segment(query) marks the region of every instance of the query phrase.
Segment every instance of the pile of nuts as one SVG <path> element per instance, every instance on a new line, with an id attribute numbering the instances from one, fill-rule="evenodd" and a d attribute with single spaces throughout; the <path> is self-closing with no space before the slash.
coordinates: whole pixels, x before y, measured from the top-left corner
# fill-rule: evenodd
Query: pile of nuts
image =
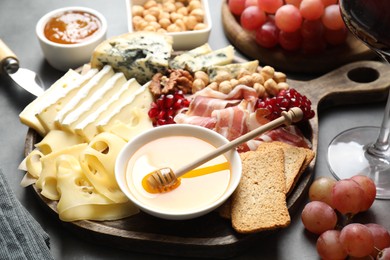
<path id="1" fill-rule="evenodd" d="M 205 15 L 201 0 L 149 0 L 143 5 L 132 5 L 132 17 L 133 26 L 135 31 L 148 31 L 164 33 L 168 32 L 179 32 L 197 30 L 206 29 L 205 18 L 204 20 Z"/>
<path id="2" fill-rule="evenodd" d="M 241 70 L 237 77 L 232 78 L 228 72 L 219 72 L 216 76 L 212 82 L 210 82 L 209 77 L 205 72 L 201 71 L 197 71 L 194 75 L 194 79 L 192 87 L 192 94 L 206 87 L 210 87 L 214 90 L 227 94 L 231 92 L 236 86 L 240 85 L 244 85 L 249 87 L 253 87 L 256 91 L 259 98 L 263 98 L 269 96 L 274 96 L 278 94 L 280 90 L 289 88 L 287 81 L 286 83 L 287 78 L 285 74 L 281 72 L 275 71 L 274 67 L 268 66 L 264 66 L 263 68 L 259 68 L 257 72 L 253 73 L 246 70 Z"/>

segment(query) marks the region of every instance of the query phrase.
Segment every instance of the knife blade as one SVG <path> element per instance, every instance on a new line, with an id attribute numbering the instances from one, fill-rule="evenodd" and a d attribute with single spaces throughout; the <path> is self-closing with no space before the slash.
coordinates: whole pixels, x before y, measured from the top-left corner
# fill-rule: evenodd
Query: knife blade
<path id="1" fill-rule="evenodd" d="M 21 87 L 29 92 L 34 95 L 37 96 L 41 95 L 44 91 L 42 82 L 36 73 L 30 70 L 24 68 L 20 68 L 19 61 L 17 57 L 9 47 L 0 39 L 0 73 L 4 73 L 8 75 L 13 81 Z"/>

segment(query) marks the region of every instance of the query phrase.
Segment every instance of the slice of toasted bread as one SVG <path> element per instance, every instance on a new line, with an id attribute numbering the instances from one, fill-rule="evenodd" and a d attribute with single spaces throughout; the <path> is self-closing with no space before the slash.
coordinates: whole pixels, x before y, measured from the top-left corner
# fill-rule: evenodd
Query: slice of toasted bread
<path id="1" fill-rule="evenodd" d="M 286 203 L 286 186 L 284 170 L 284 154 L 282 148 L 268 143 L 262 143 L 256 151 L 247 152 L 241 155 L 243 166 L 243 175 L 240 183 L 236 190 L 232 196 L 231 213 L 232 226 L 238 233 L 253 233 L 265 230 L 270 230 L 288 226 L 291 220 Z"/>
<path id="2" fill-rule="evenodd" d="M 285 162 L 286 187 L 286 193 L 287 195 L 291 193 L 301 175 L 314 157 L 314 153 L 312 150 L 300 147 L 298 147 L 282 142 L 276 141 L 269 144 L 270 145 L 274 145 L 279 147 L 283 149 Z"/>

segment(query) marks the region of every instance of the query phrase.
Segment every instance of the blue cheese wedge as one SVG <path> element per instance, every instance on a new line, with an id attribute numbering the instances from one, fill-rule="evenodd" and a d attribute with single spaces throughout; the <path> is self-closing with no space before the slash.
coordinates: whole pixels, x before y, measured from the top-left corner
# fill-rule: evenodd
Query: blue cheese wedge
<path id="1" fill-rule="evenodd" d="M 245 71 L 251 73 L 255 73 L 259 65 L 258 59 L 253 61 L 246 62 L 240 63 L 236 63 L 220 66 L 213 66 L 207 69 L 207 74 L 208 72 L 210 82 L 216 81 L 215 80 L 216 76 L 221 73 L 228 73 L 231 77 L 232 78 L 237 78 L 237 77 L 241 72 Z"/>
<path id="2" fill-rule="evenodd" d="M 92 68 L 101 68 L 105 65 L 111 65 L 115 70 L 123 73 L 127 79 L 134 78 L 141 84 L 144 84 L 152 78 L 154 74 L 159 72 L 164 73 L 168 68 L 170 59 L 173 51 L 172 46 L 173 41 L 171 36 L 152 32 L 136 32 L 125 34 L 111 38 L 101 43 L 94 51 L 91 61 Z"/>
<path id="3" fill-rule="evenodd" d="M 212 52 L 212 50 L 208 43 L 183 53 L 170 60 L 169 64 L 171 69 L 184 69 L 187 61 L 196 57 Z"/>
<path id="4" fill-rule="evenodd" d="M 224 65 L 232 63 L 234 58 L 234 47 L 230 45 L 229 46 L 201 55 L 195 57 L 191 59 L 188 59 L 185 63 L 185 69 L 189 70 L 191 72 L 201 71 L 206 71 L 210 66 Z"/>

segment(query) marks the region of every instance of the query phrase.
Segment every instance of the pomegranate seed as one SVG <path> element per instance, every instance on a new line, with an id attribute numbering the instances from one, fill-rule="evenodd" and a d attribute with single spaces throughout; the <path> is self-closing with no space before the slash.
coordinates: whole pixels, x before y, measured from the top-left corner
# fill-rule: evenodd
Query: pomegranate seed
<path id="1" fill-rule="evenodd" d="M 164 100 L 164 108 L 171 108 L 174 103 L 175 99 L 174 101 L 174 96 L 170 94 L 166 96 Z"/>
<path id="2" fill-rule="evenodd" d="M 307 97 L 302 95 L 295 89 L 281 90 L 276 97 L 262 99 L 258 99 L 256 103 L 256 108 L 264 108 L 270 111 L 270 114 L 266 117 L 271 120 L 272 120 L 280 116 L 282 111 L 287 111 L 293 107 L 297 107 L 301 108 L 304 114 L 303 120 L 307 120 L 314 117 L 315 113 L 311 108 L 311 101 Z"/>
<path id="3" fill-rule="evenodd" d="M 179 90 L 172 94 L 162 95 L 155 100 L 156 101 L 151 104 L 151 108 L 148 112 L 149 117 L 152 119 L 154 127 L 155 126 L 169 124 L 174 124 L 174 118 L 178 111 L 184 107 L 188 107 L 190 103 L 190 100 L 187 100 L 184 96 L 183 91 Z"/>

